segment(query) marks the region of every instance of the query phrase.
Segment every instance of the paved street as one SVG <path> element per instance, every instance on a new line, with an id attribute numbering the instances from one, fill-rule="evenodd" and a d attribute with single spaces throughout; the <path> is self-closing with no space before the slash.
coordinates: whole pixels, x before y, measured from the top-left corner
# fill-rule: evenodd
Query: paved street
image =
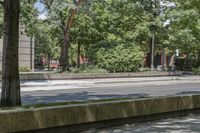
<path id="1" fill-rule="evenodd" d="M 84 132 L 87 133 L 199 133 L 200 131 L 200 115 L 188 115 L 190 116 L 175 118 L 173 118 L 162 120 L 152 122 L 148 122 L 139 124 L 129 124 L 117 127 L 110 128 L 99 130 Z"/>
<path id="2" fill-rule="evenodd" d="M 141 97 L 162 96 L 173 95 L 196 94 L 200 94 L 200 77 L 190 76 L 184 77 L 157 77 L 135 78 L 127 78 L 105 79 L 95 79 L 73 80 L 64 80 L 42 81 L 33 81 L 21 82 L 22 96 L 23 104 L 32 104 L 41 103 L 58 102 L 80 100 L 89 100 L 111 98 L 136 98 Z"/>

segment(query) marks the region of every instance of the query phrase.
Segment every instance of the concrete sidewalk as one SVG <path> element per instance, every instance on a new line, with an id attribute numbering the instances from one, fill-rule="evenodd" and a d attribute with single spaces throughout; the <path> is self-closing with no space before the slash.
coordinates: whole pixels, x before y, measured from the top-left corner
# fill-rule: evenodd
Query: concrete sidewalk
<path id="1" fill-rule="evenodd" d="M 183 80 L 181 81 L 192 81 L 199 80 L 200 82 L 200 76 L 166 76 L 164 77 L 146 77 L 128 78 L 117 78 L 93 79 L 83 79 L 65 80 L 40 80 L 34 81 L 36 80 L 28 81 L 21 81 L 21 86 L 23 87 L 40 86 L 45 86 L 68 85 L 85 85 L 100 84 L 125 83 L 130 83 L 145 82 L 162 81 Z"/>

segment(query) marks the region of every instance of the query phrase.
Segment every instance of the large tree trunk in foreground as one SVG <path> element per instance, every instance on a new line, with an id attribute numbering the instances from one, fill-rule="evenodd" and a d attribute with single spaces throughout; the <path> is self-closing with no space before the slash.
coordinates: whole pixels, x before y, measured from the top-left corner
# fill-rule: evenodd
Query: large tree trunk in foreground
<path id="1" fill-rule="evenodd" d="M 61 63 L 60 61 L 62 72 L 63 72 L 67 70 L 68 71 L 70 70 L 69 57 L 70 40 L 70 30 L 74 20 L 74 18 L 77 12 L 77 10 L 81 5 L 84 1 L 85 0 L 78 0 L 77 4 L 76 5 L 76 9 L 72 9 L 70 10 L 70 14 L 66 24 L 66 27 L 64 33 L 64 38 L 63 43 L 61 47 Z"/>
<path id="2" fill-rule="evenodd" d="M 4 18 L 5 32 L 3 40 L 3 53 L 2 72 L 2 83 L 1 102 L 1 106 L 9 107 L 10 106 L 16 106 L 21 105 L 20 88 L 19 72 L 18 68 L 19 68 L 18 61 L 18 57 L 19 37 L 19 20 L 20 4 L 20 0 L 5 0 L 4 5 Z"/>

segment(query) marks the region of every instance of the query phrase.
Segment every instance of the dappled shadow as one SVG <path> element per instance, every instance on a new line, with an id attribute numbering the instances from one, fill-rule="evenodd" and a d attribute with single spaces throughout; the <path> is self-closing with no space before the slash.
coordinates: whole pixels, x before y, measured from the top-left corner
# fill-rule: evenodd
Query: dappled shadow
<path id="1" fill-rule="evenodd" d="M 23 104 L 39 104 L 57 102 L 73 101 L 77 101 L 94 100 L 106 99 L 123 98 L 136 98 L 147 97 L 148 95 L 149 94 L 143 93 L 125 94 L 95 94 L 89 93 L 85 91 L 78 93 L 73 93 L 49 95 L 42 95 L 43 92 L 44 94 L 44 90 L 40 95 L 40 91 L 37 91 L 37 95 L 23 95 L 22 93 L 22 98 Z M 49 92 L 47 91 L 45 92 L 47 93 Z"/>
<path id="2" fill-rule="evenodd" d="M 123 132 L 130 133 L 173 133 L 177 132 L 182 133 L 199 133 L 200 129 L 200 115 L 189 115 L 191 116 L 184 117 L 174 118 L 162 120 L 151 122 L 142 123 L 138 124 L 134 123 L 135 124 L 129 124 L 122 126 L 110 128 L 104 129 L 102 130 L 90 131 L 84 133 L 116 133 L 114 132 L 121 133 L 125 133 Z"/>
<path id="3" fill-rule="evenodd" d="M 200 94 L 200 91 L 185 91 L 177 93 L 174 95 L 195 95 Z"/>

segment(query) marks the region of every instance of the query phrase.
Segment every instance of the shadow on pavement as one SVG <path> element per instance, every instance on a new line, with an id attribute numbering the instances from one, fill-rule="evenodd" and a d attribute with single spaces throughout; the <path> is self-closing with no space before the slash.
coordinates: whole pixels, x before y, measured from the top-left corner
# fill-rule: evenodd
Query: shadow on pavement
<path id="1" fill-rule="evenodd" d="M 200 129 L 200 115 L 190 115 L 186 117 L 181 117 L 168 119 L 155 121 L 151 122 L 142 123 L 138 124 L 132 123 L 134 124 L 129 124 L 122 126 L 110 128 L 100 130 L 84 132 L 87 133 L 116 133 L 114 132 L 121 133 L 160 133 L 199 133 Z"/>
<path id="2" fill-rule="evenodd" d="M 83 91 L 84 92 L 76 93 L 60 94 L 51 96 L 47 96 L 37 95 L 38 96 L 30 95 L 23 95 L 22 98 L 22 102 L 24 105 L 31 104 L 41 104 L 57 102 L 74 101 L 94 100 L 107 99 L 124 98 L 135 98 L 148 97 L 148 94 L 144 93 L 126 94 L 118 95 L 120 94 L 96 94 L 94 95 L 90 93 Z M 39 95 L 39 90 L 38 93 Z M 47 92 L 48 94 L 48 91 Z"/>
<path id="3" fill-rule="evenodd" d="M 176 95 L 195 95 L 200 94 L 200 91 L 184 91 L 182 92 L 174 94 Z"/>

